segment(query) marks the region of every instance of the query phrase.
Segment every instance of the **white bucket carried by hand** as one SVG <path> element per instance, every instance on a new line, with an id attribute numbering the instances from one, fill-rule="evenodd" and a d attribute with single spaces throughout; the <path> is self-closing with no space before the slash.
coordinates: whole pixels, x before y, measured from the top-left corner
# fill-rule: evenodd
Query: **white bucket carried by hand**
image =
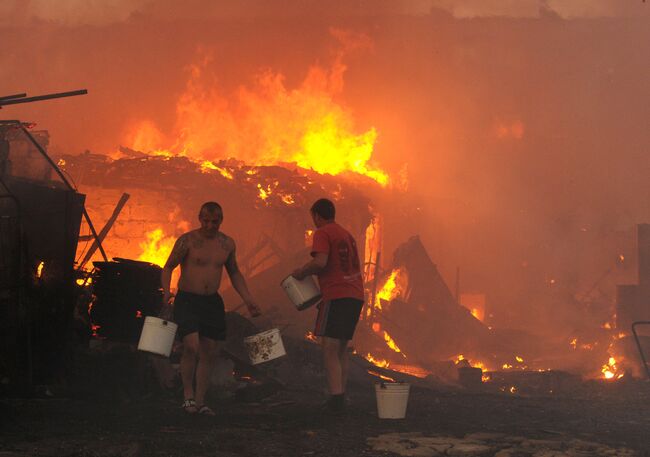
<path id="1" fill-rule="evenodd" d="M 138 350 L 149 352 L 169 357 L 171 351 L 178 326 L 173 322 L 148 315 L 145 319 L 138 346 Z"/>
<path id="2" fill-rule="evenodd" d="M 378 417 L 382 419 L 400 419 L 405 418 L 408 401 L 410 387 L 410 383 L 382 383 L 375 384 L 375 388 L 377 404 Z"/>
<path id="3" fill-rule="evenodd" d="M 319 302 L 321 300 L 322 296 L 313 276 L 308 276 L 301 280 L 300 280 L 290 275 L 281 282 L 281 285 L 298 310 L 303 310 L 308 308 Z"/>
<path id="4" fill-rule="evenodd" d="M 261 333 L 244 338 L 244 343 L 247 349 L 252 364 L 257 364 L 271 360 L 282 356 L 286 354 L 279 329 L 275 328 Z"/>

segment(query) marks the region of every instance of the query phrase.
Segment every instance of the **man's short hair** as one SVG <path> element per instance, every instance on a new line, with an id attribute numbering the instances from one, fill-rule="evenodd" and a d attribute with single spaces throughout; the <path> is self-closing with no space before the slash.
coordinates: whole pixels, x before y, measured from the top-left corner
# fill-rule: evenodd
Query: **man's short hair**
<path id="1" fill-rule="evenodd" d="M 205 209 L 206 212 L 213 213 L 217 211 L 221 212 L 223 215 L 223 211 L 221 205 L 216 202 L 212 201 L 211 201 L 204 203 L 201 207 L 199 212 L 199 216 Z"/>
<path id="2" fill-rule="evenodd" d="M 326 220 L 333 220 L 335 217 L 335 207 L 333 202 L 327 199 L 323 198 L 316 201 L 312 206 L 310 210 L 313 213 L 317 214 Z"/>

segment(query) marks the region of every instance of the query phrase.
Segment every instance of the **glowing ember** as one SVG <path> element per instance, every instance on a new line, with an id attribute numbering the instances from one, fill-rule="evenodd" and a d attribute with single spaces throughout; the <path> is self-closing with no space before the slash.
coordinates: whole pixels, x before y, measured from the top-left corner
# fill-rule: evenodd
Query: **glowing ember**
<path id="1" fill-rule="evenodd" d="M 318 341 L 316 336 L 310 331 L 308 331 L 305 335 L 305 339 L 312 342 L 317 343 Z"/>
<path id="2" fill-rule="evenodd" d="M 38 265 L 36 269 L 36 276 L 41 279 L 43 270 L 45 264 L 44 261 L 41 261 Z"/>
<path id="3" fill-rule="evenodd" d="M 213 170 L 217 171 L 224 177 L 231 180 L 233 179 L 233 177 L 232 173 L 224 168 L 219 167 L 214 164 L 213 162 L 205 160 L 201 164 L 201 171 L 206 174 L 209 170 Z"/>
<path id="4" fill-rule="evenodd" d="M 577 347 L 577 338 L 573 338 L 570 343 L 570 345 L 573 347 L 574 351 Z"/>
<path id="5" fill-rule="evenodd" d="M 289 195 L 281 195 L 281 199 L 285 204 L 290 205 L 294 204 L 295 202 L 293 196 Z"/>
<path id="6" fill-rule="evenodd" d="M 431 372 L 421 367 L 413 365 L 391 365 L 390 369 L 399 372 L 403 373 L 420 378 L 424 378 L 430 374 Z"/>
<path id="7" fill-rule="evenodd" d="M 163 267 L 173 247 L 175 240 L 173 237 L 165 237 L 163 230 L 157 227 L 156 229 L 145 234 L 147 241 L 140 243 L 140 247 L 143 251 L 137 259 L 138 260 L 149 262 Z"/>
<path id="8" fill-rule="evenodd" d="M 393 378 L 386 376 L 371 370 L 367 370 L 368 373 L 381 379 L 391 382 L 396 382 Z"/>
<path id="9" fill-rule="evenodd" d="M 269 199 L 268 198 L 272 191 L 269 184 L 266 188 L 266 190 L 261 184 L 257 184 L 257 186 L 259 193 L 259 197 L 263 200 Z"/>
<path id="10" fill-rule="evenodd" d="M 518 356 L 515 357 L 515 358 L 517 362 L 522 363 L 524 361 L 522 357 Z"/>

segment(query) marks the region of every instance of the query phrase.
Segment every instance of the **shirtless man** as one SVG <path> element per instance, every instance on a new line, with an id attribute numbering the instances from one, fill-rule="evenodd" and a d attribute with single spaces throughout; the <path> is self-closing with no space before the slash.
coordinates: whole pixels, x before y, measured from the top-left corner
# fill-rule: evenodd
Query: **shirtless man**
<path id="1" fill-rule="evenodd" d="M 251 295 L 236 262 L 236 247 L 233 239 L 219 231 L 223 218 L 222 206 L 215 202 L 207 202 L 202 205 L 199 214 L 200 228 L 181 235 L 176 241 L 172 251 L 162 271 L 163 298 L 165 306 L 164 314 L 171 315 L 171 300 L 170 283 L 173 270 L 180 264 L 181 270 L 177 293 L 173 305 L 173 317 L 178 326 L 178 334 L 183 340 L 183 350 L 180 365 L 184 396 L 183 409 L 187 412 L 214 416 L 214 411 L 205 404 L 205 397 L 209 383 L 210 376 L 215 365 L 219 349 L 219 342 L 226 339 L 226 327 L 224 303 L 218 292 L 224 265 L 233 286 L 244 301 L 252 317 L 260 316 L 260 312 Z M 194 388 L 195 370 L 196 372 L 196 392 Z"/>

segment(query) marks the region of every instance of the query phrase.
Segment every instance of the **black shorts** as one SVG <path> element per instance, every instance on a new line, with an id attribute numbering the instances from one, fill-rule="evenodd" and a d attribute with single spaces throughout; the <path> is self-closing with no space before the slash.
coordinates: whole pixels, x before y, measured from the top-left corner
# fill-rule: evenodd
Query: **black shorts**
<path id="1" fill-rule="evenodd" d="M 174 300 L 174 321 L 178 326 L 178 335 L 181 339 L 189 334 L 198 332 L 200 336 L 216 340 L 222 341 L 226 339 L 226 327 L 224 303 L 222 299 L 218 293 L 210 295 L 201 295 L 183 291 L 179 291 Z"/>
<path id="2" fill-rule="evenodd" d="M 353 298 L 340 298 L 321 302 L 318 306 L 318 314 L 314 331 L 314 335 L 319 336 L 325 336 L 338 339 L 351 340 L 358 322 L 364 302 L 361 300 Z"/>

